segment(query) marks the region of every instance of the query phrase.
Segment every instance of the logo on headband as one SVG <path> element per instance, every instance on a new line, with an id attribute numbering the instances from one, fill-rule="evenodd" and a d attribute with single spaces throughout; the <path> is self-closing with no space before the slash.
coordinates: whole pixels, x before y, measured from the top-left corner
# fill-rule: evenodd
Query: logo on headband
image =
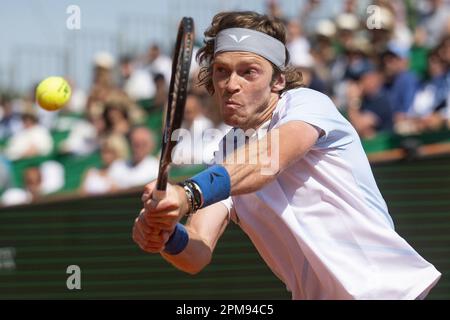
<path id="1" fill-rule="evenodd" d="M 235 42 L 239 43 L 246 39 L 250 37 L 250 35 L 244 35 L 239 38 L 241 39 L 238 39 L 236 35 L 230 34 L 229 33 L 230 38 L 232 38 Z"/>

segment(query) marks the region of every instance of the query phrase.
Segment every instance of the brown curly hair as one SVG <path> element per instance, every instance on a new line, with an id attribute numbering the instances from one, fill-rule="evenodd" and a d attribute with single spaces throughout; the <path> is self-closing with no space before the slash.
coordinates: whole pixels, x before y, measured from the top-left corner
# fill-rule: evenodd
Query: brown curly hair
<path id="1" fill-rule="evenodd" d="M 268 34 L 273 37 L 286 44 L 286 32 L 285 27 L 282 21 L 268 16 L 259 14 L 251 11 L 236 11 L 234 12 L 222 12 L 215 15 L 210 26 L 204 33 L 205 38 L 203 47 L 197 52 L 197 58 L 201 67 L 198 77 L 199 85 L 204 85 L 210 94 L 214 94 L 214 89 L 212 79 L 212 63 L 214 56 L 215 38 L 218 33 L 225 29 L 237 27 L 251 29 Z M 285 74 L 286 86 L 280 93 L 294 88 L 303 87 L 302 76 L 300 72 L 289 66 L 289 53 L 286 48 L 286 54 L 285 69 L 281 70 L 272 63 L 273 73 L 273 82 L 279 74 Z"/>

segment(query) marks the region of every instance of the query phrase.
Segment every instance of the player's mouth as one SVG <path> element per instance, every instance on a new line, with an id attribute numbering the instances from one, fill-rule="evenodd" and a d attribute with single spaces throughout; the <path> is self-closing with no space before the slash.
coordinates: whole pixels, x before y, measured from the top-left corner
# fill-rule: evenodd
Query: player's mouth
<path id="1" fill-rule="evenodd" d="M 240 104 L 233 100 L 226 100 L 224 104 L 225 108 L 232 109 L 236 109 L 240 107 Z"/>

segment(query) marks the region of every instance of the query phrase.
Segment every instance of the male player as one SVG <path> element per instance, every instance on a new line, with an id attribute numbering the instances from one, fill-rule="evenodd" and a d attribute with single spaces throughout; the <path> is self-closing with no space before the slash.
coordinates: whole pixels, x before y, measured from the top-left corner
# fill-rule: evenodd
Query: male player
<path id="1" fill-rule="evenodd" d="M 438 280 L 441 274 L 396 233 L 386 205 L 378 189 L 359 138 L 353 127 L 341 115 L 327 96 L 301 86 L 301 78 L 288 67 L 289 57 L 285 46 L 286 36 L 282 23 L 253 12 L 228 12 L 217 14 L 205 34 L 207 40 L 198 55 L 203 66 L 199 79 L 218 101 L 225 122 L 234 128 L 224 138 L 216 155 L 217 164 L 178 185 L 168 185 L 166 198 L 158 203 L 150 199 L 156 182 L 148 183 L 142 197 L 144 207 L 134 224 L 133 239 L 144 251 L 161 254 L 164 259 L 183 271 L 194 274 L 202 270 L 210 261 L 217 242 L 231 219 L 243 229 L 273 272 L 286 284 L 294 299 L 423 299 Z M 190 217 L 184 227 L 179 221 L 186 213 Z M 247 138 L 241 139 L 239 133 L 245 132 Z"/>

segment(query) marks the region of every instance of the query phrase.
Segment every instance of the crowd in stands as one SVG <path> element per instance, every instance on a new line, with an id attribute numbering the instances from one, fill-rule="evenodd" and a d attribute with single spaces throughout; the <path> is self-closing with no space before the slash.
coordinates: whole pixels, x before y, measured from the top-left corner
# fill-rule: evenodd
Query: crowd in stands
<path id="1" fill-rule="evenodd" d="M 268 0 L 267 14 L 285 22 L 288 37 L 287 42 L 291 63 L 302 74 L 304 86 L 323 92 L 332 98 L 338 108 L 350 121 L 363 139 L 372 139 L 382 132 L 404 135 L 418 134 L 432 130 L 446 130 L 450 125 L 450 3 L 445 0 L 377 0 L 363 3 L 355 0 L 345 0 L 340 12 L 324 18 L 317 18 L 321 0 L 307 0 L 299 12 L 293 16 L 283 12 L 277 0 Z M 0 101 L 0 205 L 26 203 L 62 190 L 73 168 L 61 160 L 97 156 L 84 170 L 77 186 L 68 191 L 85 194 L 101 194 L 143 185 L 156 177 L 158 170 L 158 156 L 162 126 L 172 64 L 171 58 L 163 52 L 157 44 L 150 44 L 147 53 L 114 57 L 107 52 L 100 52 L 93 57 L 92 82 L 86 93 L 72 81 L 73 94 L 69 105 L 57 112 L 48 112 L 36 107 L 33 87 L 27 97 L 13 97 L 3 92 Z M 196 85 L 199 66 L 195 61 L 191 69 L 190 93 L 187 99 L 183 127 L 190 135 L 181 139 L 173 156 L 175 164 L 209 163 L 221 135 L 205 135 L 206 129 L 219 129 L 223 134 L 230 128 L 222 122 L 219 109 L 206 91 Z M 13 169 L 19 162 L 37 158 L 42 160 L 30 163 L 14 178 Z M 202 148 L 195 147 L 194 142 L 203 141 Z"/>

